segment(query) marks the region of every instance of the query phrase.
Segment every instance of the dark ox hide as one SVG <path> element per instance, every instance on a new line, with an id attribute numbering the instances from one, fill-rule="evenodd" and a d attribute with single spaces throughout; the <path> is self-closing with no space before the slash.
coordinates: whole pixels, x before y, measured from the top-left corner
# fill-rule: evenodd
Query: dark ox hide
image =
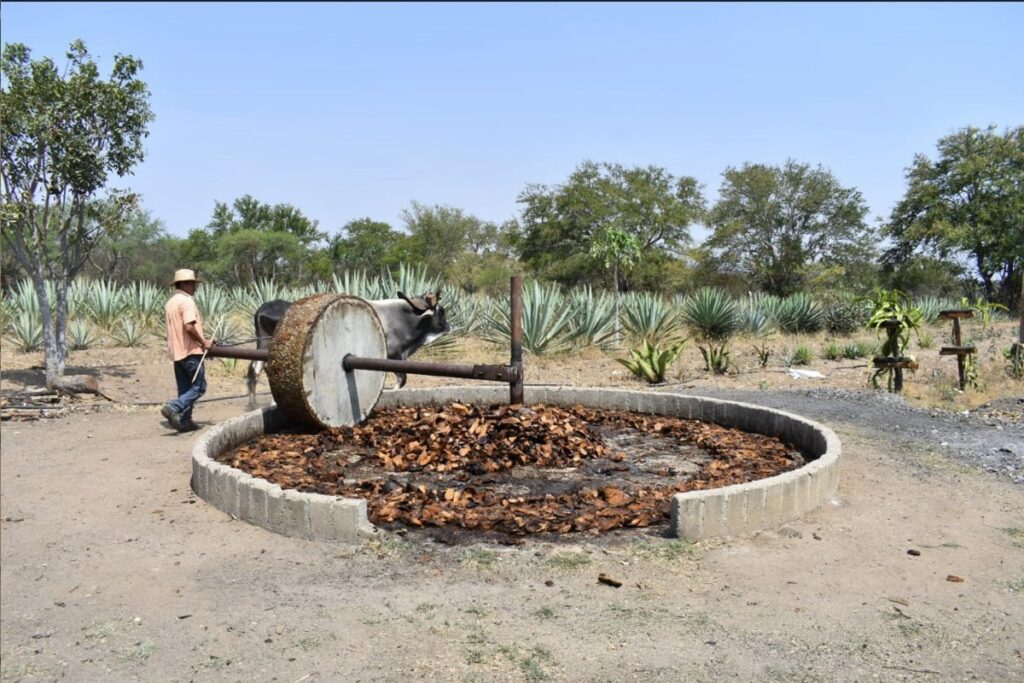
<path id="1" fill-rule="evenodd" d="M 386 338 L 387 358 L 394 360 L 405 360 L 422 346 L 433 341 L 450 330 L 444 308 L 439 304 L 440 293 L 428 294 L 421 297 L 410 297 L 398 291 L 399 298 L 368 301 L 377 314 L 383 327 Z M 275 300 L 262 304 L 253 316 L 258 348 L 268 348 L 273 334 L 291 303 L 283 300 Z M 250 409 L 256 406 L 255 392 L 258 374 L 263 370 L 263 361 L 252 361 L 246 374 Z M 395 373 L 397 378 L 396 388 L 401 388 L 406 382 L 406 373 Z"/>

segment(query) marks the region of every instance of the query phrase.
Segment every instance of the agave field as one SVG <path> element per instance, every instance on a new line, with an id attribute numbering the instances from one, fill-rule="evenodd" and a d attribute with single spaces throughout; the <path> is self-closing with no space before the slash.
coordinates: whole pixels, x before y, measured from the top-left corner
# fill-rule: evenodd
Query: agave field
<path id="1" fill-rule="evenodd" d="M 740 336 L 752 340 L 782 339 L 784 364 L 807 364 L 815 352 L 784 341 L 786 336 L 825 333 L 833 340 L 819 353 L 828 358 L 857 358 L 869 355 L 873 350 L 840 338 L 865 329 L 872 314 L 871 304 L 846 294 L 817 299 L 801 292 L 785 298 L 756 293 L 738 299 L 708 286 L 684 295 L 664 296 L 648 292 L 623 293 L 618 318 L 613 294 L 582 287 L 569 290 L 529 280 L 523 286 L 523 347 L 529 355 L 542 356 L 593 348 L 605 351 L 622 351 L 644 345 L 659 350 L 690 340 L 700 348 L 708 371 L 726 371 L 731 339 Z M 294 300 L 315 293 L 342 292 L 370 299 L 391 298 L 399 291 L 418 294 L 439 290 L 454 332 L 435 343 L 443 347 L 467 336 L 506 345 L 510 336 L 509 297 L 489 297 L 449 287 L 420 269 L 402 267 L 374 277 L 355 270 L 303 287 L 285 287 L 269 279 L 231 288 L 200 284 L 195 297 L 204 316 L 206 333 L 226 343 L 252 340 L 252 315 L 261 303 L 274 299 Z M 163 307 L 170 288 L 145 282 L 118 284 L 106 281 L 78 279 L 70 286 L 67 334 L 69 349 L 78 350 L 94 347 L 130 347 L 163 342 Z M 43 335 L 39 302 L 30 282 L 22 281 L 2 298 L 3 338 L 8 347 L 27 352 L 41 349 Z M 934 324 L 940 310 L 964 306 L 964 301 L 926 297 L 912 302 L 921 311 L 923 324 Z M 1007 316 L 998 309 L 991 314 L 996 321 Z"/>

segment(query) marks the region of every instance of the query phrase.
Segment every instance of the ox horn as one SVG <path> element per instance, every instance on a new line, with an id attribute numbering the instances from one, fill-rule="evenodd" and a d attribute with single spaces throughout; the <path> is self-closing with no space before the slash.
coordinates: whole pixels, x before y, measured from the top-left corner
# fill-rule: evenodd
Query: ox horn
<path id="1" fill-rule="evenodd" d="M 418 297 L 410 297 L 400 291 L 398 293 L 399 297 L 411 305 L 416 312 L 421 313 L 425 313 L 432 307 Z"/>

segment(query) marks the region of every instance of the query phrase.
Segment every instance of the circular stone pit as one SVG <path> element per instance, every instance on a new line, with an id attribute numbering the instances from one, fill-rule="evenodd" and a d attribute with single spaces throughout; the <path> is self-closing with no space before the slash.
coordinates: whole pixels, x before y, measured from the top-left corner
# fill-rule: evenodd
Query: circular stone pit
<path id="1" fill-rule="evenodd" d="M 724 487 L 678 493 L 671 497 L 670 533 L 692 540 L 744 534 L 782 525 L 834 496 L 838 481 L 839 441 L 829 429 L 802 417 L 758 406 L 675 394 L 554 387 L 527 387 L 526 403 L 568 407 L 580 405 L 597 410 L 621 411 L 705 421 L 757 434 L 775 436 L 802 451 L 808 463 L 772 477 Z M 193 454 L 193 487 L 197 494 L 221 510 L 256 525 L 284 535 L 324 541 L 351 541 L 380 531 L 368 520 L 366 500 L 287 490 L 217 461 L 213 458 L 257 436 L 289 427 L 287 419 L 275 406 L 237 417 L 214 428 L 196 444 Z M 432 406 L 453 402 L 476 405 L 493 405 L 508 400 L 505 387 L 482 386 L 386 391 L 377 407 Z"/>

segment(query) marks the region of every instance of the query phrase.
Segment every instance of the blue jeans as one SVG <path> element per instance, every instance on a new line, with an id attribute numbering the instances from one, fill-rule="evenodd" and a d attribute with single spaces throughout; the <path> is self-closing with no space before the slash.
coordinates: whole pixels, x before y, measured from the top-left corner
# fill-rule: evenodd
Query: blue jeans
<path id="1" fill-rule="evenodd" d="M 207 386 L 205 378 L 205 370 L 202 364 L 202 355 L 194 354 L 173 363 L 178 394 L 177 398 L 169 402 L 171 409 L 181 414 L 181 422 L 186 423 L 192 421 L 192 412 L 195 402 L 205 393 Z M 196 377 L 195 382 L 191 381 L 194 374 Z M 198 375 L 195 374 L 198 367 Z"/>

